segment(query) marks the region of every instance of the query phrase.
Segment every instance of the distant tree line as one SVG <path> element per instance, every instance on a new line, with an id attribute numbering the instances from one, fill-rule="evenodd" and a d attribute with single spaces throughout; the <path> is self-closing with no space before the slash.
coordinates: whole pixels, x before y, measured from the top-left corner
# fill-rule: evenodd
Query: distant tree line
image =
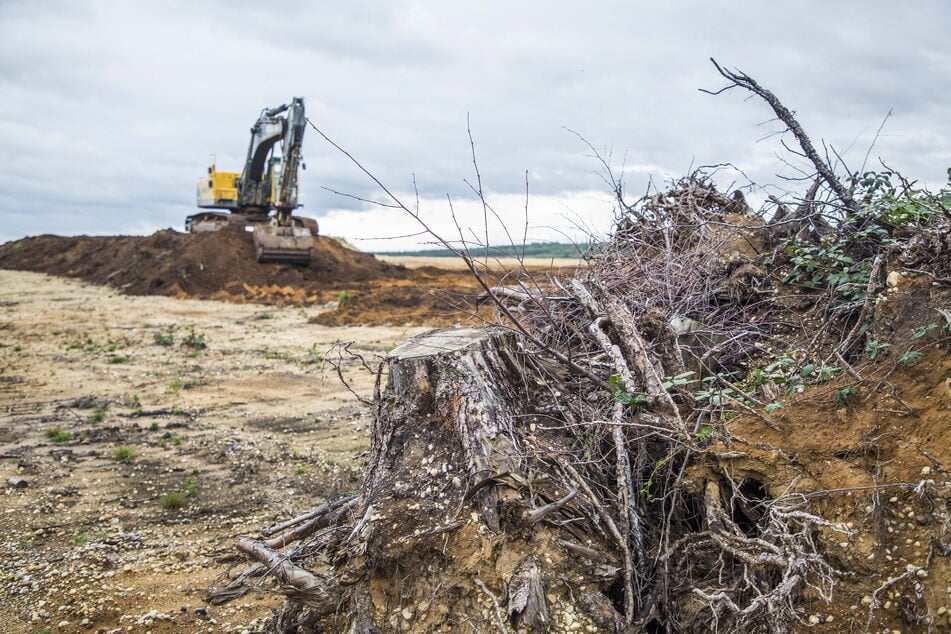
<path id="1" fill-rule="evenodd" d="M 469 249 L 470 256 L 474 258 L 481 258 L 488 257 L 492 258 L 513 257 L 544 258 L 578 258 L 594 249 L 599 245 L 546 242 L 522 245 L 511 245 L 480 247 L 473 247 Z M 427 250 L 375 252 L 379 255 L 429 257 L 454 257 L 454 253 L 448 249 L 425 249 Z"/>

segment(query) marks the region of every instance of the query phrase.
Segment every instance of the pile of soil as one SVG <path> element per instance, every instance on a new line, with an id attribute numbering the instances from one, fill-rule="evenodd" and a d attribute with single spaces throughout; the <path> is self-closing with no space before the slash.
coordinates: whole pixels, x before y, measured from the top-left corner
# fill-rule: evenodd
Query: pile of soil
<path id="1" fill-rule="evenodd" d="M 77 277 L 93 283 L 113 286 L 131 295 L 185 295 L 205 298 L 223 292 L 235 295 L 247 294 L 244 287 L 259 288 L 273 286 L 320 290 L 342 288 L 349 284 L 384 278 L 406 279 L 410 273 L 405 267 L 389 265 L 369 255 L 346 247 L 333 238 L 318 236 L 311 263 L 307 267 L 274 263 L 257 263 L 250 233 L 235 227 L 228 227 L 220 231 L 184 235 L 169 228 L 149 236 L 64 237 L 49 235 L 28 238 L 0 246 L 0 267 L 18 270 L 28 270 L 69 277 Z"/>
<path id="2" fill-rule="evenodd" d="M 324 325 L 358 324 L 375 325 L 423 323 L 433 325 L 453 324 L 460 319 L 457 307 L 461 301 L 463 315 L 471 310 L 474 281 L 465 273 L 431 270 L 414 271 L 403 266 L 388 264 L 330 237 L 319 236 L 309 266 L 256 262 L 251 233 L 230 226 L 218 232 L 186 234 L 167 229 L 148 236 L 67 237 L 42 235 L 0 245 L 0 268 L 41 272 L 59 276 L 79 278 L 90 283 L 111 286 L 129 295 L 160 295 L 181 298 L 215 299 L 240 303 L 249 302 L 282 306 L 307 306 L 332 302 L 335 309 L 319 318 Z M 427 288 L 450 289 L 457 305 L 446 302 L 446 297 L 430 293 Z"/>

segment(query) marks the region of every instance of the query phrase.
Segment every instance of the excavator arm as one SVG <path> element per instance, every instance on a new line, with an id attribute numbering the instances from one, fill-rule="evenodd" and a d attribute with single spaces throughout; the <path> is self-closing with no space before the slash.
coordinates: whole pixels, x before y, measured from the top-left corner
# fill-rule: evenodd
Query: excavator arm
<path id="1" fill-rule="evenodd" d="M 295 97 L 290 103 L 264 110 L 251 129 L 251 138 L 243 171 L 239 174 L 232 172 L 218 172 L 213 165 L 209 169 L 207 178 L 199 181 L 198 206 L 207 209 L 227 209 L 230 213 L 230 219 L 224 214 L 214 212 L 192 215 L 186 221 L 186 225 L 191 232 L 219 229 L 235 221 L 254 225 L 254 244 L 259 261 L 278 261 L 305 264 L 309 262 L 317 230 L 316 220 L 292 216 L 292 211 L 298 207 L 298 176 L 303 164 L 301 151 L 306 122 L 303 98 Z"/>

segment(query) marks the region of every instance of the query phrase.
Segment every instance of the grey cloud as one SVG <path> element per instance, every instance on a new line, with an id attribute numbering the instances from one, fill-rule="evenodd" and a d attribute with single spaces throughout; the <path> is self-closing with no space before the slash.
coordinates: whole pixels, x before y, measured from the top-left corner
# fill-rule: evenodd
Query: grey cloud
<path id="1" fill-rule="evenodd" d="M 466 126 L 469 117 L 485 188 L 496 193 L 522 193 L 527 170 L 533 195 L 556 195 L 605 188 L 588 148 L 564 127 L 576 130 L 620 166 L 624 161 L 631 191 L 699 164 L 732 161 L 756 180 L 769 183 L 780 170 L 778 138 L 761 139 L 777 127 L 766 105 L 735 92 L 713 97 L 696 90 L 722 86 L 707 57 L 748 71 L 795 109 L 809 132 L 848 152 L 849 166 L 860 164 L 882 118 L 891 107 L 895 113 L 873 151 L 917 179 L 940 184 L 949 161 L 951 56 L 944 32 L 951 8 L 937 1 L 900 5 L 884 2 L 711 3 L 705 2 L 639 3 L 617 1 L 559 6 L 540 1 L 484 5 L 428 1 L 383 3 L 362 0 L 328 8 L 305 2 L 40 3 L 8 2 L 0 5 L 0 126 L 0 168 L 9 180 L 0 201 L 0 240 L 41 232 L 122 232 L 137 227 L 179 226 L 194 204 L 194 185 L 213 153 L 221 169 L 240 169 L 249 127 L 261 108 L 304 95 L 311 119 L 391 187 L 406 193 L 415 185 L 429 199 L 472 196 L 464 180 L 474 177 Z M 307 134 L 302 188 L 308 214 L 334 209 L 375 211 L 353 200 L 331 195 L 322 186 L 370 199 L 380 193 L 356 168 L 315 134 Z M 387 215 L 380 232 L 406 233 Z M 556 224 L 558 215 L 546 215 L 537 224 Z"/>

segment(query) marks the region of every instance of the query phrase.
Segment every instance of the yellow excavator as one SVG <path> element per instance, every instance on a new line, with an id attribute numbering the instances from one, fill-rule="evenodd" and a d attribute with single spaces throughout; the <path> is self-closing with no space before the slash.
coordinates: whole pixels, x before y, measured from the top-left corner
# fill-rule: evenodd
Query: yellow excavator
<path id="1" fill-rule="evenodd" d="M 199 212 L 186 218 L 186 231 L 192 233 L 219 230 L 228 225 L 251 227 L 258 262 L 282 262 L 306 265 L 310 262 L 318 230 L 316 219 L 293 216 L 293 210 L 298 207 L 298 173 L 302 165 L 301 147 L 306 123 L 303 98 L 295 97 L 291 103 L 263 110 L 251 130 L 251 140 L 244 169 L 241 173 L 218 171 L 214 163 L 209 167 L 207 176 L 198 181 L 197 206 L 202 209 L 227 210 Z"/>

